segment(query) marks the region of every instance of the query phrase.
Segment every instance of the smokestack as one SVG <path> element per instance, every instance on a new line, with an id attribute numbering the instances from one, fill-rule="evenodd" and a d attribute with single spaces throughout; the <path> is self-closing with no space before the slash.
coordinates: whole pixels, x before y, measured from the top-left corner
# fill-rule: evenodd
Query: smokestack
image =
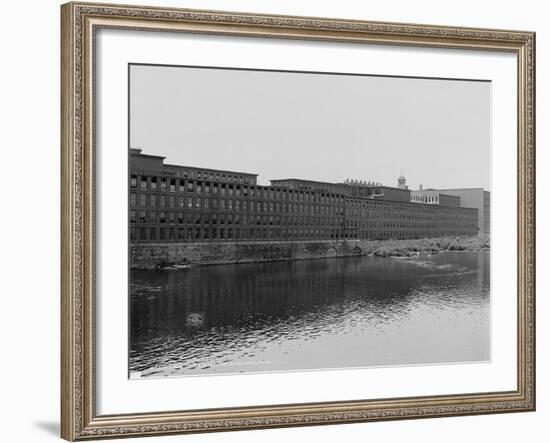
<path id="1" fill-rule="evenodd" d="M 423 190 L 423 186 L 421 183 L 419 186 L 419 190 Z"/>

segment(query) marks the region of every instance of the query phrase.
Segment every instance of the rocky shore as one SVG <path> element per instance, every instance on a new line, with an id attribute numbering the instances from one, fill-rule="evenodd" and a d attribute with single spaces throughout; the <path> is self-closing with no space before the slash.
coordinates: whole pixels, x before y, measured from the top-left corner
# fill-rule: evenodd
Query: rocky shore
<path id="1" fill-rule="evenodd" d="M 386 240 L 384 244 L 367 248 L 364 252 L 365 255 L 372 255 L 380 257 L 410 257 L 415 256 L 421 253 L 428 254 L 434 254 L 449 251 L 475 251 L 490 250 L 490 239 L 487 234 L 486 236 L 466 237 L 449 237 L 426 239 L 402 240 Z"/>
<path id="2" fill-rule="evenodd" d="M 321 241 L 263 242 L 237 242 L 155 243 L 132 244 L 130 248 L 130 265 L 132 269 L 186 269 L 194 266 L 222 264 L 251 263 L 300 260 L 360 256 L 393 257 L 413 257 L 421 253 L 432 254 L 448 251 L 478 251 L 490 249 L 489 236 L 474 237 L 447 237 L 399 240 L 367 240 Z"/>

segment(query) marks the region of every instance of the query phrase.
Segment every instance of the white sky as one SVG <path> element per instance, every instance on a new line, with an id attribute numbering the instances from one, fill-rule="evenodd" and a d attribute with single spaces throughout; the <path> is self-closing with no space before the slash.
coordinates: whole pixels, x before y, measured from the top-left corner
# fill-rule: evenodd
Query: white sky
<path id="1" fill-rule="evenodd" d="M 410 188 L 416 189 L 420 183 L 426 188 L 481 187 L 490 190 L 490 86 L 489 82 L 252 71 L 133 65 L 131 69 L 130 98 L 130 145 L 147 153 L 166 156 L 169 163 L 255 173 L 259 174 L 259 182 L 266 185 L 269 179 L 290 177 L 335 182 L 349 178 L 377 181 L 394 187 L 398 176 L 402 170 Z"/>

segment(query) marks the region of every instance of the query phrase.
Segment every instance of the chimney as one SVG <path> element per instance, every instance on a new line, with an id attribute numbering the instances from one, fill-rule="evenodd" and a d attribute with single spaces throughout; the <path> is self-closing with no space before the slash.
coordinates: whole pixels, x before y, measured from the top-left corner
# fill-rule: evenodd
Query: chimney
<path id="1" fill-rule="evenodd" d="M 423 186 L 421 183 L 419 186 L 419 190 L 423 190 Z"/>

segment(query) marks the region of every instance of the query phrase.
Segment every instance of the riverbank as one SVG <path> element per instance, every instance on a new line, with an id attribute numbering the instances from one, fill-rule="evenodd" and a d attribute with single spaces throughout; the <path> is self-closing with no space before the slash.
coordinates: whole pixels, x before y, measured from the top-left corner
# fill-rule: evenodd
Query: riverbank
<path id="1" fill-rule="evenodd" d="M 366 255 L 372 255 L 382 257 L 409 257 L 417 255 L 420 253 L 433 254 L 449 251 L 473 251 L 490 250 L 490 241 L 489 236 L 466 237 L 448 237 L 427 239 L 405 240 L 387 240 L 386 244 L 375 247 L 366 251 Z"/>
<path id="2" fill-rule="evenodd" d="M 185 243 L 137 243 L 130 245 L 130 269 L 183 269 L 194 266 L 204 265 L 248 263 L 316 259 L 370 255 L 381 257 L 410 257 L 422 253 L 433 254 L 446 251 L 477 251 L 490 249 L 489 236 L 477 236 L 473 237 L 449 237 L 397 240 L 309 241 L 275 242 L 207 242 Z"/>

